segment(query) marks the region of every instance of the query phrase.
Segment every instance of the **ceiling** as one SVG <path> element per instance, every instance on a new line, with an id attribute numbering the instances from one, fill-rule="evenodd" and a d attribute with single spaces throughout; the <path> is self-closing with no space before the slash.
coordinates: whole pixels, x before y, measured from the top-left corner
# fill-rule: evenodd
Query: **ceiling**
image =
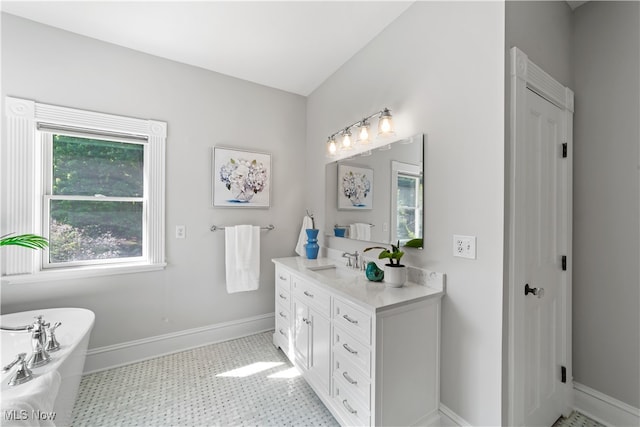
<path id="1" fill-rule="evenodd" d="M 411 5 L 413 1 L 290 1 L 280 2 L 258 1 L 67 1 L 1 1 L 0 8 L 5 12 L 76 33 L 122 46 L 305 96 L 310 93 Z"/>

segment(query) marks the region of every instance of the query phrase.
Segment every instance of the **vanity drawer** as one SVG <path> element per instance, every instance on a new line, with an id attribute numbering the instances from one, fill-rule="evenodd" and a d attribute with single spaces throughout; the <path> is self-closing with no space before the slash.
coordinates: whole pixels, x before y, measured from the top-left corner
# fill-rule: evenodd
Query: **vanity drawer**
<path id="1" fill-rule="evenodd" d="M 340 381 L 334 381 L 333 388 L 333 395 L 334 405 L 346 419 L 348 425 L 369 426 L 371 422 L 370 411 L 366 408 L 344 387 Z"/>
<path id="2" fill-rule="evenodd" d="M 291 323 L 291 315 L 289 310 L 281 306 L 277 306 L 276 309 L 275 315 L 276 319 L 276 323 L 281 322 L 279 323 L 290 325 Z"/>
<path id="3" fill-rule="evenodd" d="M 295 297 L 306 304 L 313 307 L 319 311 L 319 313 L 328 318 L 330 318 L 331 312 L 330 307 L 331 307 L 330 303 L 331 299 L 329 294 L 325 291 L 312 284 L 297 277 L 293 277 L 292 281 L 293 283 L 293 292 Z"/>
<path id="4" fill-rule="evenodd" d="M 290 289 L 291 277 L 290 273 L 286 270 L 278 266 L 277 265 L 275 271 L 276 285 L 278 286 L 282 286 L 286 289 L 288 290 Z"/>
<path id="5" fill-rule="evenodd" d="M 275 296 L 277 304 L 276 312 L 282 308 L 289 310 L 291 309 L 291 295 L 288 284 L 286 287 L 277 282 L 276 281 Z"/>
<path id="6" fill-rule="evenodd" d="M 347 390 L 362 403 L 367 410 L 371 410 L 371 384 L 368 376 L 364 374 L 361 370 L 355 368 L 344 360 L 342 355 L 339 353 L 334 353 L 333 375 L 334 381 L 341 383 L 342 387 Z"/>
<path id="7" fill-rule="evenodd" d="M 333 331 L 333 344 L 334 354 L 361 370 L 369 378 L 371 374 L 370 370 L 371 364 L 371 355 L 370 346 L 362 344 L 362 343 L 336 325 Z"/>
<path id="8" fill-rule="evenodd" d="M 334 298 L 333 315 L 334 323 L 340 326 L 346 331 L 364 343 L 370 345 L 371 343 L 371 333 L 372 319 L 371 315 L 354 307 L 354 305 L 346 302 L 338 298 Z"/>

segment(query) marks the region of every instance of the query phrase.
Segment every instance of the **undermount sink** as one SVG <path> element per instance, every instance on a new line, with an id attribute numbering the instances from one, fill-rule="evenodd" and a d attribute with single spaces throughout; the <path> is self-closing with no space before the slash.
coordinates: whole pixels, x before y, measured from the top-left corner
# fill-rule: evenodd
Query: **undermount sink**
<path id="1" fill-rule="evenodd" d="M 358 275 L 358 271 L 343 268 L 339 268 L 332 264 L 326 264 L 328 265 L 312 266 L 306 268 L 327 278 L 332 279 L 354 278 Z"/>

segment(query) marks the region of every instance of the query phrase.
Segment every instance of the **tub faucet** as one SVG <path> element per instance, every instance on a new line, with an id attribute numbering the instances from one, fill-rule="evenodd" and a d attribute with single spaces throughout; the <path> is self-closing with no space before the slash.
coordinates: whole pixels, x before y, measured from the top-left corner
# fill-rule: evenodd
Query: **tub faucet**
<path id="1" fill-rule="evenodd" d="M 22 331 L 31 332 L 32 353 L 28 360 L 27 365 L 29 368 L 33 368 L 44 365 L 50 361 L 50 357 L 45 348 L 45 345 L 47 341 L 47 334 L 46 330 L 50 325 L 49 323 L 45 323 L 42 315 L 40 315 L 35 317 L 34 324 L 15 327 L 11 326 L 0 326 L 0 329 L 8 331 Z M 54 325 L 54 329 L 58 326 Z"/>

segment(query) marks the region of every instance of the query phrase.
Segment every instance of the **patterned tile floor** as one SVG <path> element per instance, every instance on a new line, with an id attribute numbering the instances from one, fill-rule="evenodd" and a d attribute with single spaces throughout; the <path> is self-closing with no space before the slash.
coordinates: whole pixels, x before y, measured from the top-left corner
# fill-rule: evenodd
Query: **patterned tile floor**
<path id="1" fill-rule="evenodd" d="M 607 427 L 578 412 L 574 411 L 566 418 L 562 418 L 555 423 L 553 427 Z"/>
<path id="2" fill-rule="evenodd" d="M 280 350 L 272 345 L 272 331 L 247 337 L 202 347 L 85 376 L 82 380 L 74 410 L 73 426 L 238 426 L 253 425 L 286 426 L 294 425 L 337 426 L 337 422 Z"/>

